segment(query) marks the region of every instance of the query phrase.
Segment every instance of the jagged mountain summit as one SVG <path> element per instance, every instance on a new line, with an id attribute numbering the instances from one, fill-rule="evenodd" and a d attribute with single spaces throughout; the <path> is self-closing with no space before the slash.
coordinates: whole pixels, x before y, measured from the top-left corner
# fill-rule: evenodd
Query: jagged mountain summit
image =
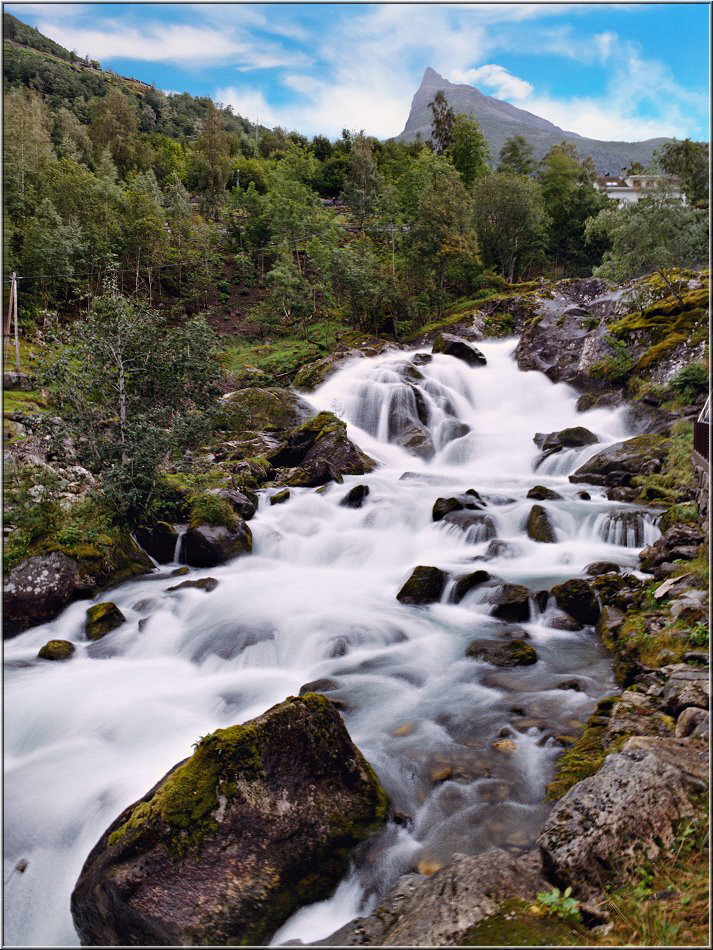
<path id="1" fill-rule="evenodd" d="M 438 90 L 443 90 L 449 105 L 455 113 L 466 113 L 478 121 L 489 144 L 495 163 L 505 139 L 520 134 L 533 146 L 536 158 L 542 158 L 551 147 L 565 140 L 573 141 L 582 157 L 591 155 L 600 173 L 620 174 L 621 169 L 637 161 L 646 166 L 651 161 L 654 151 L 669 139 L 661 137 L 638 142 L 598 141 L 560 128 L 549 121 L 499 99 L 486 95 L 473 85 L 452 83 L 428 66 L 420 85 L 413 98 L 409 115 L 403 130 L 397 139 L 404 141 L 414 141 L 419 133 L 423 140 L 430 139 L 432 114 L 429 105 Z"/>

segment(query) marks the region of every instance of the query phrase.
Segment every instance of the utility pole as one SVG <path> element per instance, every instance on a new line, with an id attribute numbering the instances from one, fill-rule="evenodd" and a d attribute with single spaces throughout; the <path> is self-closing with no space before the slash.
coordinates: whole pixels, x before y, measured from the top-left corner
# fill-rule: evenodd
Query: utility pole
<path id="1" fill-rule="evenodd" d="M 17 287 L 17 282 L 16 273 L 13 271 L 12 278 L 12 288 L 13 302 L 14 324 L 15 355 L 16 371 L 19 375 L 20 371 L 19 334 L 18 327 Z"/>
<path id="2" fill-rule="evenodd" d="M 19 336 L 17 306 L 17 280 L 16 271 L 11 274 L 11 282 L 8 309 L 4 330 L 5 342 L 5 359 L 7 359 L 10 346 L 10 339 L 13 322 L 14 322 L 14 334 L 15 360 L 16 372 L 20 373 Z"/>

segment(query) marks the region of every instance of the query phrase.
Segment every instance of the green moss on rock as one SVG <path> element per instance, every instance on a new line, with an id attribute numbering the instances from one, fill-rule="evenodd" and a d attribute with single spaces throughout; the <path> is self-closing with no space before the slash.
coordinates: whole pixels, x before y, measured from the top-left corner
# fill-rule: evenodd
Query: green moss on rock
<path id="1" fill-rule="evenodd" d="M 88 639 L 94 641 L 100 639 L 110 632 L 122 625 L 126 619 L 114 602 L 102 602 L 87 609 L 86 614 L 85 632 Z"/>
<path id="2" fill-rule="evenodd" d="M 76 648 L 71 642 L 59 639 L 54 639 L 47 642 L 39 651 L 37 655 L 40 659 L 55 661 L 59 661 L 69 659 L 74 653 Z"/>

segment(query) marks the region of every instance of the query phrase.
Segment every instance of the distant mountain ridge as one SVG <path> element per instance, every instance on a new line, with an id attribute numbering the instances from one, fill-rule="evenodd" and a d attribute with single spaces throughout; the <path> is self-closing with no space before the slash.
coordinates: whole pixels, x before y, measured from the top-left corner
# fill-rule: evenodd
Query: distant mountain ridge
<path id="1" fill-rule="evenodd" d="M 541 159 L 552 146 L 566 140 L 575 143 L 581 157 L 591 156 L 601 174 L 616 174 L 636 161 L 645 166 L 651 161 L 655 150 L 671 139 L 663 137 L 639 142 L 601 141 L 584 137 L 576 133 L 563 130 L 549 121 L 501 100 L 486 95 L 472 85 L 451 83 L 430 67 L 427 67 L 420 85 L 413 98 L 409 115 L 403 130 L 396 138 L 401 141 L 414 141 L 419 133 L 423 140 L 430 140 L 432 113 L 428 105 L 438 90 L 443 90 L 449 105 L 455 113 L 466 113 L 478 121 L 492 151 L 493 161 L 497 164 L 499 152 L 506 139 L 515 135 L 521 135 L 532 145 L 536 159 Z"/>

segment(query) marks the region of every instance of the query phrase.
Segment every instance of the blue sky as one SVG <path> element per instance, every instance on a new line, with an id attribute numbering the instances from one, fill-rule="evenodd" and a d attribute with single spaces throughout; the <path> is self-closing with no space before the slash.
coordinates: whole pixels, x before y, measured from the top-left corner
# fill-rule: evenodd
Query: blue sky
<path id="1" fill-rule="evenodd" d="M 265 124 L 336 136 L 344 126 L 384 138 L 401 132 L 424 68 L 429 65 L 451 81 L 471 83 L 487 93 L 551 120 L 563 128 L 594 138 L 636 140 L 657 136 L 708 138 L 709 7 L 706 3 L 622 4 L 569 3 L 491 4 L 419 3 L 408 4 L 212 3 L 8 3 L 4 7 L 66 47 L 100 60 L 104 67 L 151 82 L 164 90 L 210 96 Z"/>

